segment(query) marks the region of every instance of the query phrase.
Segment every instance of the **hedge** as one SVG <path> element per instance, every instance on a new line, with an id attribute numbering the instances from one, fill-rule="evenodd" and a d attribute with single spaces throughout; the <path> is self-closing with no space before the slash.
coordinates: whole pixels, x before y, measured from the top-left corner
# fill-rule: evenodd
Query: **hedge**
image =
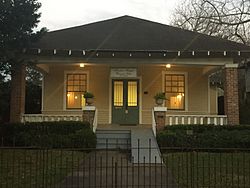
<path id="1" fill-rule="evenodd" d="M 178 125 L 176 126 L 168 126 L 161 132 L 157 133 L 157 140 L 160 147 L 183 147 L 204 148 L 250 148 L 250 126 L 221 126 L 207 125 L 209 126 L 203 125 Z"/>
<path id="2" fill-rule="evenodd" d="M 39 123 L 29 123 L 23 124 L 19 123 L 13 124 L 4 124 L 0 125 L 0 136 L 2 139 L 1 145 L 6 146 L 20 146 L 45 147 L 53 148 L 66 147 L 74 147 L 91 148 L 95 148 L 96 144 L 96 137 L 88 123 L 84 122 L 43 122 Z"/>

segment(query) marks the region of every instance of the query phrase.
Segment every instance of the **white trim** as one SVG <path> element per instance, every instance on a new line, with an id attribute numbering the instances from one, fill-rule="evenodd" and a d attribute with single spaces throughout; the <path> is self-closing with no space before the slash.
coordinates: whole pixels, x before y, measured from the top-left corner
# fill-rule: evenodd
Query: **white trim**
<path id="1" fill-rule="evenodd" d="M 166 112 L 167 111 L 167 107 L 156 106 L 158 107 L 153 107 L 153 111 L 154 111 L 157 112 L 155 111 L 160 112 Z"/>
<path id="2" fill-rule="evenodd" d="M 185 109 L 183 110 L 178 110 L 178 111 L 182 112 L 180 111 L 184 112 L 182 111 L 188 111 L 188 72 L 179 71 L 175 71 L 167 70 L 169 71 L 164 70 L 163 72 L 162 70 L 162 92 L 165 92 L 165 74 L 180 74 L 184 75 L 185 79 L 185 94 L 184 92 L 185 98 Z M 177 111 L 175 110 L 173 110 L 169 109 L 169 111 Z"/>
<path id="3" fill-rule="evenodd" d="M 96 107 L 94 106 L 86 106 L 82 107 L 82 110 L 85 111 L 95 111 L 96 109 Z"/>
<path id="4" fill-rule="evenodd" d="M 218 114 L 218 88 L 217 85 L 215 89 L 216 91 L 216 96 L 215 94 L 216 102 L 216 114 Z"/>
<path id="5" fill-rule="evenodd" d="M 109 116 L 109 124 L 113 123 L 112 122 L 112 79 L 113 78 L 109 77 L 109 114 L 108 112 Z"/>
<path id="6" fill-rule="evenodd" d="M 209 76 L 207 81 L 209 82 L 207 82 L 208 88 L 208 95 L 207 100 L 208 104 L 207 108 L 208 107 L 207 109 L 209 114 L 211 113 L 211 90 L 210 83 L 210 79 Z"/>
<path id="7" fill-rule="evenodd" d="M 134 67 L 140 64 L 141 65 L 149 65 L 164 64 L 185 65 L 206 65 L 223 66 L 226 64 L 233 64 L 233 58 L 228 57 L 228 58 L 222 57 L 224 58 L 213 58 L 211 59 L 210 57 L 204 58 L 190 59 L 192 58 L 180 59 L 174 59 L 176 58 L 170 59 L 158 59 L 144 58 L 140 59 L 132 58 L 127 59 L 125 58 L 116 58 L 110 57 L 112 58 L 105 58 L 95 59 L 93 58 L 88 60 L 88 63 L 93 64 L 102 64 L 109 65 L 113 67 L 120 67 L 116 65 L 126 65 L 126 67 Z M 44 58 L 34 59 L 39 64 L 69 64 L 69 59 L 65 58 L 57 57 L 42 57 Z M 74 62 L 76 64 L 82 63 L 83 62 L 82 58 L 72 57 L 70 57 L 70 61 Z"/>
<path id="8" fill-rule="evenodd" d="M 238 68 L 239 66 L 239 64 L 225 64 L 225 68 Z"/>
<path id="9" fill-rule="evenodd" d="M 63 94 L 63 111 L 82 111 L 82 109 L 67 109 L 66 106 L 66 90 L 67 78 L 67 74 L 86 74 L 87 76 L 87 91 L 89 91 L 89 71 L 77 70 L 75 71 L 64 71 L 64 81 L 63 83 L 64 87 L 63 91 L 64 89 Z"/>
<path id="10" fill-rule="evenodd" d="M 139 85 L 139 124 L 142 124 L 142 77 L 140 76 L 138 77 Z"/>

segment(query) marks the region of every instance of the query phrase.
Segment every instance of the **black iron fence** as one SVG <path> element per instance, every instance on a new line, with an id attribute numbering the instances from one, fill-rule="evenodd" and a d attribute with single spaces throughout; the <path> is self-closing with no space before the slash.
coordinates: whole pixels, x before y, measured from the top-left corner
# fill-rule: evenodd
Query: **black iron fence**
<path id="1" fill-rule="evenodd" d="M 148 161 L 148 156 L 144 156 L 134 164 L 132 150 L 142 151 L 156 149 L 154 148 L 128 148 L 128 150 L 112 149 L 105 149 L 99 150 L 95 149 L 73 148 L 50 148 L 28 147 L 4 147 L 3 144 L 0 148 L 0 188 L 48 188 L 53 187 L 64 188 L 97 187 L 108 188 L 112 187 L 116 188 L 139 187 L 170 187 L 193 187 L 197 188 L 204 187 L 226 188 L 233 187 L 241 187 L 243 188 L 250 187 L 250 150 L 246 149 L 230 149 L 198 148 L 161 148 L 161 162 L 158 161 L 157 156 L 153 157 Z"/>

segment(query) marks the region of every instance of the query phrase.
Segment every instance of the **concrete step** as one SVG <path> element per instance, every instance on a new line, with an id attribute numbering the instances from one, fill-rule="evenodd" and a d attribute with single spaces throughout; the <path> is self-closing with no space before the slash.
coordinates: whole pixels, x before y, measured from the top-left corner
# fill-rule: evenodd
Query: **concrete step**
<path id="1" fill-rule="evenodd" d="M 96 148 L 99 149 L 126 149 L 130 148 L 131 142 L 131 134 L 130 130 L 105 130 L 99 129 L 96 131 L 97 143 Z"/>

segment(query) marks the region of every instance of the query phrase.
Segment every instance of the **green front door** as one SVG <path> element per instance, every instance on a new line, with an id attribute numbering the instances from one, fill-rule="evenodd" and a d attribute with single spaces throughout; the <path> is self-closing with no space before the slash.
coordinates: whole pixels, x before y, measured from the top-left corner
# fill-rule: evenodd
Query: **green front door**
<path id="1" fill-rule="evenodd" d="M 133 125 L 139 124 L 139 84 L 138 80 L 113 80 L 112 83 L 112 123 L 117 124 L 131 124 L 129 125 L 135 124 Z"/>

